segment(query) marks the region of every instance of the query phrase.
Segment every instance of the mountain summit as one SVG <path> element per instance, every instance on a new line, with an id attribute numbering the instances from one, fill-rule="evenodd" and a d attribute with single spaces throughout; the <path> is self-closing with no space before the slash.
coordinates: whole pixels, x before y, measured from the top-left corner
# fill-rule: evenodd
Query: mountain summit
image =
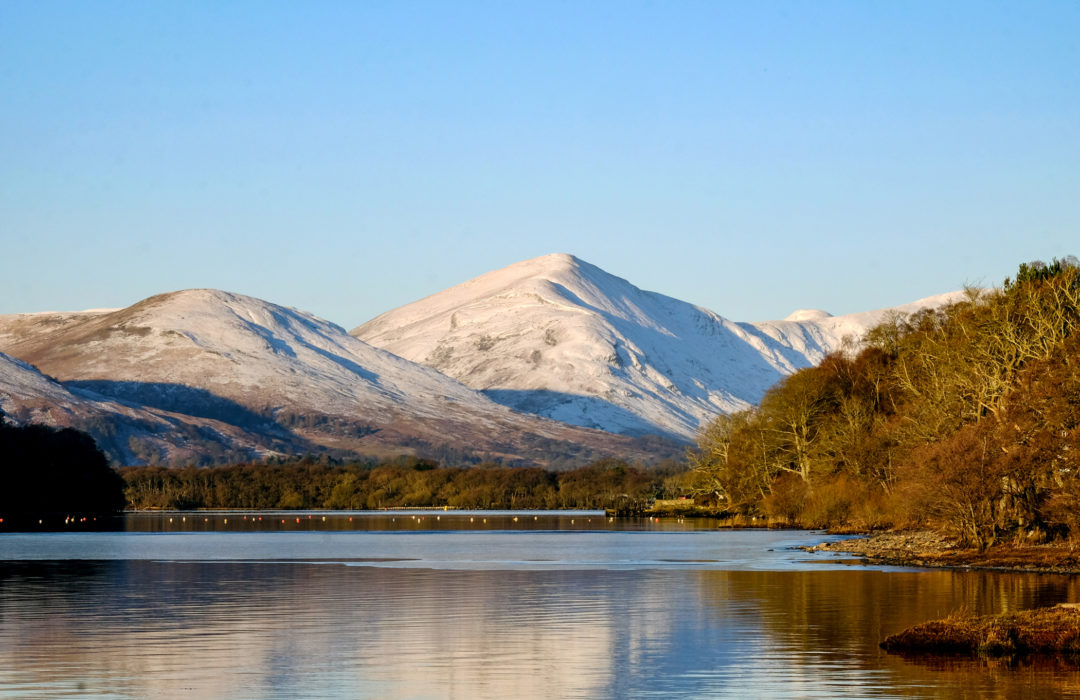
<path id="1" fill-rule="evenodd" d="M 712 311 L 660 294 L 646 291 L 570 254 L 558 253 L 520 262 L 481 276 L 379 316 L 351 331 L 353 336 L 405 358 L 433 367 L 507 406 L 581 426 L 634 435 L 657 433 L 683 440 L 692 439 L 701 424 L 718 414 L 739 410 L 759 401 L 766 390 L 782 377 L 820 361 L 826 354 L 839 348 L 845 336 L 858 337 L 885 316 L 888 310 L 836 317 L 817 310 L 798 311 L 786 320 L 757 323 L 735 323 Z M 947 301 L 947 296 L 918 302 L 927 306 Z"/>

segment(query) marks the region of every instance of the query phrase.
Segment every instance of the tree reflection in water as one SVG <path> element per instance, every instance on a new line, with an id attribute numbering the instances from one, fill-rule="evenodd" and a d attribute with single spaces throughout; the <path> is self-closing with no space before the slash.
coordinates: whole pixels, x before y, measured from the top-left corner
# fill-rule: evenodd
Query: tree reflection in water
<path id="1" fill-rule="evenodd" d="M 910 626 L 961 611 L 984 614 L 1051 606 L 1060 602 L 1080 600 L 1080 577 L 1073 576 L 942 570 L 886 572 L 853 568 L 829 572 L 701 572 L 702 597 L 710 614 L 721 617 L 750 608 L 774 642 L 756 661 L 762 667 L 784 668 L 794 658 L 803 658 L 803 665 L 813 665 L 808 658 L 834 672 L 875 671 L 887 674 L 890 693 L 937 697 L 1051 697 L 1080 693 L 1080 666 L 1076 660 L 1053 658 L 1000 659 L 887 654 L 877 646 L 885 637 Z"/>

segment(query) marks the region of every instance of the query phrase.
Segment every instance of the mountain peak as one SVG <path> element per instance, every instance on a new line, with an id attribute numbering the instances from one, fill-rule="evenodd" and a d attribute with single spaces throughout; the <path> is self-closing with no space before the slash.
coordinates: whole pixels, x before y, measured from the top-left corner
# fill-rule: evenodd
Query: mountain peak
<path id="1" fill-rule="evenodd" d="M 532 263 L 552 269 L 562 269 L 579 267 L 584 262 L 572 254 L 563 252 L 558 252 L 536 257 L 529 260 L 523 261 L 517 264 L 528 264 Z"/>
<path id="2" fill-rule="evenodd" d="M 131 306 L 113 313 L 110 320 L 117 322 L 121 319 L 129 319 L 147 315 L 158 317 L 164 314 L 206 313 L 210 311 L 233 305 L 244 298 L 221 290 L 205 288 L 194 288 L 156 294 L 141 300 Z"/>
<path id="3" fill-rule="evenodd" d="M 463 284 L 475 286 L 481 282 L 490 282 L 497 285 L 514 285 L 530 279 L 564 280 L 570 277 L 582 276 L 586 271 L 604 274 L 602 270 L 569 253 L 553 253 L 513 263 L 503 268 L 501 268 L 481 275 Z"/>
<path id="4" fill-rule="evenodd" d="M 811 321 L 819 321 L 824 319 L 833 317 L 833 314 L 823 310 L 817 309 L 797 309 L 782 320 L 800 322 Z"/>
<path id="5" fill-rule="evenodd" d="M 222 305 L 230 305 L 248 302 L 266 305 L 267 302 L 243 295 L 212 288 L 191 288 L 157 294 L 141 301 L 128 308 L 151 308 L 169 305 L 187 306 Z"/>
<path id="6" fill-rule="evenodd" d="M 742 333 L 718 316 L 690 304 L 644 290 L 570 254 L 558 253 L 525 260 L 486 274 L 409 305 L 390 311 L 352 330 L 351 335 L 403 357 L 433 367 L 511 407 L 577 425 L 633 434 L 661 433 L 680 439 L 691 438 L 704 417 L 748 406 L 748 401 L 725 389 L 713 390 L 718 381 L 697 378 L 696 373 L 731 374 L 731 360 L 718 360 L 714 345 L 721 336 L 734 345 L 744 344 Z M 765 375 L 753 385 L 774 381 L 782 375 L 755 351 L 758 367 L 740 369 L 740 375 Z M 746 383 L 743 377 L 734 377 L 734 384 Z"/>

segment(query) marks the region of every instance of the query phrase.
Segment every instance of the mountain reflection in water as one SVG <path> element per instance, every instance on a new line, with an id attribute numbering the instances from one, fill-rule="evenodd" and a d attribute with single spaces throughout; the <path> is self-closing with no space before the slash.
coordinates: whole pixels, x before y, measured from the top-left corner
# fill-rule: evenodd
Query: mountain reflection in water
<path id="1" fill-rule="evenodd" d="M 720 570 L 689 568 L 452 569 L 290 561 L 221 561 L 145 558 L 90 561 L 0 561 L 0 697 L 326 698 L 527 697 L 1054 697 L 1080 692 L 1080 677 L 1075 666 L 1048 661 L 1019 664 L 956 659 L 904 660 L 876 648 L 882 637 L 916 622 L 945 615 L 963 607 L 979 612 L 1021 609 L 1080 599 L 1080 581 L 1073 577 L 942 571 L 882 571 L 848 567 L 784 570 Z M 588 552 L 597 533 L 562 534 L 567 557 L 597 558 Z M 761 532 L 763 558 L 777 535 Z M 633 550 L 635 534 L 627 534 L 619 546 Z M 527 551 L 532 533 L 520 533 L 520 547 Z M 475 547 L 484 548 L 486 533 L 475 533 Z"/>

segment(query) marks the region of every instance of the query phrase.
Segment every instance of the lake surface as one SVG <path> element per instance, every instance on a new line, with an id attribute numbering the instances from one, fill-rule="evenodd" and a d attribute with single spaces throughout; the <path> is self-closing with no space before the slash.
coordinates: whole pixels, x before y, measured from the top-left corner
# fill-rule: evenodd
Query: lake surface
<path id="1" fill-rule="evenodd" d="M 1010 663 L 952 657 L 914 660 L 886 654 L 876 646 L 887 633 L 964 608 L 983 614 L 1080 600 L 1079 577 L 867 568 L 791 548 L 827 539 L 818 533 L 783 531 L 718 531 L 710 521 L 609 520 L 599 513 L 421 513 L 191 513 L 130 516 L 111 532 L 0 533 L 0 698 L 365 698 L 1080 697 L 1080 671 L 1069 663 L 1047 659 Z"/>

